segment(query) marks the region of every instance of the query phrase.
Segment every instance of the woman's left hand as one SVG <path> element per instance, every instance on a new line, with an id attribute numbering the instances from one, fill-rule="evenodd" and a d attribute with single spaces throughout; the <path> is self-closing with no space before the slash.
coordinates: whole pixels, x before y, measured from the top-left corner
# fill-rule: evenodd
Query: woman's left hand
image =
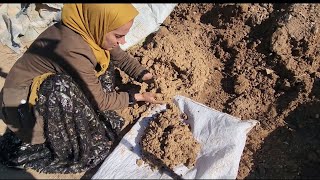
<path id="1" fill-rule="evenodd" d="M 145 92 L 143 93 L 138 93 L 134 94 L 134 97 L 136 101 L 143 101 L 155 104 L 162 104 L 166 102 L 158 100 L 156 98 L 156 94 L 151 92 Z"/>

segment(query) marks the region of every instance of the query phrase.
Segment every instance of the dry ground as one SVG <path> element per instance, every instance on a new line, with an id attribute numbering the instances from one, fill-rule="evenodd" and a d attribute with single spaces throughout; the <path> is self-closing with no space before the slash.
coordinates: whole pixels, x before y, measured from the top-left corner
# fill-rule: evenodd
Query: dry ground
<path id="1" fill-rule="evenodd" d="M 208 106 L 233 115 L 242 119 L 257 119 L 261 125 L 250 131 L 240 164 L 238 178 L 320 178 L 320 121 L 319 117 L 320 109 L 320 64 L 320 30 L 320 4 L 179 4 L 163 24 L 158 32 L 150 35 L 142 45 L 131 48 L 129 52 L 138 59 L 157 76 L 157 82 L 159 86 L 156 90 L 168 97 L 179 94 L 189 97 Z M 15 171 L 0 167 L 1 177 L 68 178 L 79 178 L 83 175 L 44 175 L 29 171 Z M 4 78 L 17 58 L 8 48 L 0 47 L 0 89 L 3 85 Z M 129 122 L 133 122 L 146 109 L 146 105 L 125 109 L 120 112 Z M 127 77 L 121 73 L 124 83 L 128 82 Z M 0 125 L 1 132 L 4 125 Z M 146 90 L 143 86 L 141 91 Z"/>

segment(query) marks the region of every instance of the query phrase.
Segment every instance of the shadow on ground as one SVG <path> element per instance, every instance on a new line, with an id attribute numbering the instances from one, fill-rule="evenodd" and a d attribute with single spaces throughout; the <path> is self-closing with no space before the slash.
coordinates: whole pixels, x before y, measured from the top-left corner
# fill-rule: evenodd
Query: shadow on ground
<path id="1" fill-rule="evenodd" d="M 301 105 L 285 118 L 285 122 L 287 123 L 287 127 L 282 127 L 277 129 L 266 138 L 261 148 L 254 157 L 254 165 L 252 172 L 245 178 L 252 179 L 294 179 L 298 178 L 307 179 L 320 179 L 320 121 L 320 103 L 319 82 L 316 82 L 314 86 L 313 91 L 310 96 L 312 100 L 307 103 Z"/>
<path id="2" fill-rule="evenodd" d="M 0 179 L 35 179 L 35 177 L 34 177 L 29 173 L 24 170 L 11 168 L 8 168 L 1 164 L 0 165 L 0 171 L 1 177 Z"/>
<path id="3" fill-rule="evenodd" d="M 0 68 L 0 77 L 5 78 L 6 78 L 7 74 L 8 75 L 5 71 L 4 73 L 1 67 Z"/>

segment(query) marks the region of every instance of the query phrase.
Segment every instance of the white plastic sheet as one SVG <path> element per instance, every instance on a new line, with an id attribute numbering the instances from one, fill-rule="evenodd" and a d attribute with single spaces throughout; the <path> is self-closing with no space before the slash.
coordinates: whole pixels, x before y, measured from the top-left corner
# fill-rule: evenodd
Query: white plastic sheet
<path id="1" fill-rule="evenodd" d="M 126 35 L 126 39 L 127 43 L 123 45 L 119 46 L 124 50 L 125 50 L 138 43 L 142 41 L 150 34 L 158 30 L 161 24 L 173 10 L 176 5 L 177 4 L 163 4 L 157 3 L 159 4 L 132 4 L 139 12 L 138 16 L 135 19 L 133 25 L 130 30 L 128 34 Z"/>
<path id="2" fill-rule="evenodd" d="M 23 3 L 19 4 L 17 3 L 15 4 L 2 4 L 0 7 L 0 40 L 2 44 L 6 45 L 17 53 L 20 54 L 25 50 L 24 46 L 31 43 L 35 39 L 46 29 L 55 22 L 60 21 L 60 16 L 61 12 L 62 4 L 39 4 L 37 9 L 35 4 Z"/>
<path id="3" fill-rule="evenodd" d="M 38 5 L 41 8 L 37 9 L 35 4 L 20 4 L 2 4 L 0 7 L 0 39 L 1 43 L 6 45 L 17 53 L 23 53 L 25 44 L 28 44 L 34 40 L 47 28 L 54 23 L 61 20 L 61 12 L 63 5 L 62 3 L 45 3 Z M 177 4 L 144 4 L 133 4 L 140 14 L 135 19 L 134 23 L 129 33 L 127 34 L 126 39 L 127 43 L 120 47 L 125 50 L 142 41 L 150 34 L 158 30 L 161 24 L 172 11 Z"/>
<path id="4" fill-rule="evenodd" d="M 182 178 L 191 179 L 235 179 L 237 175 L 239 166 L 240 159 L 242 154 L 248 132 L 255 126 L 258 121 L 254 120 L 241 120 L 228 114 L 217 111 L 183 96 L 175 96 L 174 101 L 181 111 L 188 115 L 188 119 L 186 122 L 190 124 L 194 137 L 199 141 L 202 146 L 194 168 L 189 169 L 181 165 L 173 170 L 178 175 L 182 175 Z M 95 179 L 109 179 L 113 178 L 122 179 L 167 179 L 171 178 L 167 172 L 161 173 L 158 171 L 152 171 L 149 165 L 145 164 L 139 167 L 135 162 L 141 158 L 141 148 L 138 144 L 146 126 L 155 114 L 166 109 L 164 104 L 151 111 L 148 117 L 141 117 L 128 133 L 126 134 L 112 153 L 108 156 L 99 169 L 92 178 Z"/>

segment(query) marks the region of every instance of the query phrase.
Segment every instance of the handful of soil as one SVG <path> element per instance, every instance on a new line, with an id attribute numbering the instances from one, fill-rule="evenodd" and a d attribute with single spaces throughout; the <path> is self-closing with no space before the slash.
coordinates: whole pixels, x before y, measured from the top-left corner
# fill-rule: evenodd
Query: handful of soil
<path id="1" fill-rule="evenodd" d="M 171 108 L 166 111 L 159 114 L 155 119 L 150 121 L 148 126 L 145 130 L 145 132 L 141 139 L 142 153 L 143 158 L 142 159 L 150 165 L 152 169 L 160 169 L 163 167 L 170 168 L 171 170 L 178 165 L 183 164 L 189 168 L 193 167 L 196 161 L 197 156 L 200 150 L 200 145 L 194 138 L 191 131 L 189 125 L 180 120 L 178 112 Z"/>

